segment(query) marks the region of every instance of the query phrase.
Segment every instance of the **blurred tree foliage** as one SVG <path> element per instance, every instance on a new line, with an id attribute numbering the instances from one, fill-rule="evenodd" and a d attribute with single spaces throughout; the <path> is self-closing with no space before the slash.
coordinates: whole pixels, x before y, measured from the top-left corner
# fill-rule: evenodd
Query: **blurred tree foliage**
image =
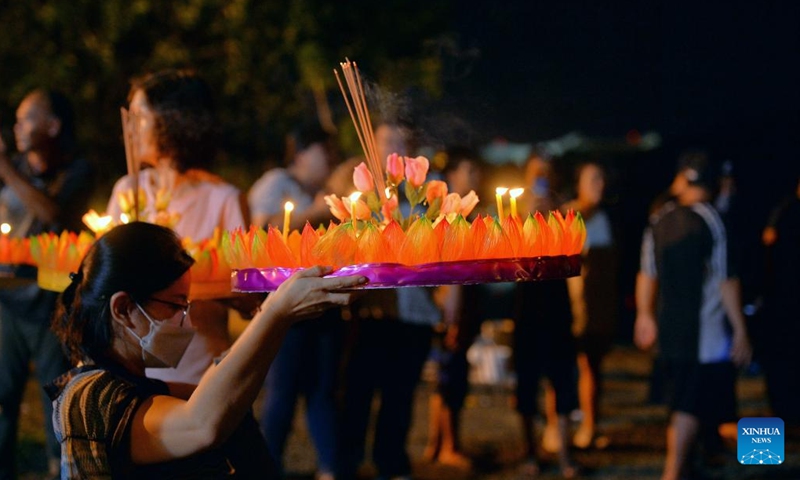
<path id="1" fill-rule="evenodd" d="M 318 118 L 325 126 L 341 126 L 342 143 L 352 149 L 352 128 L 332 70 L 347 57 L 358 62 L 363 76 L 388 91 L 416 88 L 435 96 L 442 90 L 440 49 L 436 46 L 447 39 L 451 15 L 449 2 L 442 0 L 359 0 L 339 3 L 319 0 L 182 0 L 165 2 L 157 0 L 32 0 L 20 2 L 4 0 L 0 9 L 0 110 L 0 127 L 9 140 L 16 105 L 30 89 L 41 86 L 57 88 L 72 97 L 78 114 L 78 132 L 85 155 L 95 162 L 108 185 L 98 186 L 102 190 L 125 171 L 118 107 L 125 105 L 130 79 L 142 73 L 168 67 L 195 67 L 216 90 L 224 140 L 224 154 L 218 171 L 243 188 L 271 162 L 278 162 L 284 134 L 296 123 Z"/>

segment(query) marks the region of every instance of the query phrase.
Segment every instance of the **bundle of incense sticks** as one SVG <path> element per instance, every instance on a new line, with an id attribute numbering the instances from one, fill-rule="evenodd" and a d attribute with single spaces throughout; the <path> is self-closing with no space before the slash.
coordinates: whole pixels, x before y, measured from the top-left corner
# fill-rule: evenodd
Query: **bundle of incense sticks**
<path id="1" fill-rule="evenodd" d="M 340 63 L 349 96 L 344 87 L 338 72 L 335 68 L 334 73 L 343 96 L 367 161 L 367 165 L 373 176 L 378 197 L 382 204 L 386 199 L 386 193 L 382 161 L 378 156 L 378 152 L 362 82 L 360 74 L 356 63 L 348 59 Z"/>
<path id="2" fill-rule="evenodd" d="M 120 107 L 123 131 L 123 137 L 127 167 L 128 174 L 132 181 L 133 199 L 133 221 L 138 221 L 139 209 L 139 174 L 140 166 L 137 155 L 136 132 L 136 118 L 134 114 L 130 114 L 126 108 Z"/>

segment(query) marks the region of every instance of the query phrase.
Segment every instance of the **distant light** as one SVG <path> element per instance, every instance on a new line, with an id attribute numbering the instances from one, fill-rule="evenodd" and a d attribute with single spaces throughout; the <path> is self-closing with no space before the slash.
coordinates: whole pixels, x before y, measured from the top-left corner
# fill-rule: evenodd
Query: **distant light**
<path id="1" fill-rule="evenodd" d="M 2 223 L 1 225 L 0 223 L 0 233 L 5 234 L 3 235 L 9 234 L 12 228 L 10 224 L 6 223 Z"/>

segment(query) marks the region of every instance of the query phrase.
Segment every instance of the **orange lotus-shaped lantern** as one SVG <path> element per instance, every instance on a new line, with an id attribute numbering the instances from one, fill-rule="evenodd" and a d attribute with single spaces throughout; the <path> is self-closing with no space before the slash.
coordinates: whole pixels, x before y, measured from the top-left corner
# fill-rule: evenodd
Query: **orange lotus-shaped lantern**
<path id="1" fill-rule="evenodd" d="M 315 229 L 307 222 L 302 231 L 282 232 L 275 227 L 240 229 L 222 234 L 222 253 L 234 271 L 233 282 L 247 285 L 251 281 L 237 272 L 258 268 L 262 277 L 278 278 L 295 269 L 318 264 L 331 265 L 340 270 L 373 273 L 383 281 L 382 286 L 393 286 L 449 283 L 448 274 L 453 271 L 458 277 L 452 282 L 537 280 L 577 275 L 581 266 L 579 256 L 586 238 L 585 224 L 580 214 L 570 209 L 565 215 L 558 211 L 532 213 L 521 219 L 513 207 L 511 215 L 478 216 L 470 222 L 467 217 L 479 201 L 474 191 L 463 197 L 447 191 L 447 184 L 439 181 L 425 181 L 429 162 L 423 157 L 412 158 L 390 155 L 387 161 L 385 191 L 380 194 L 368 168 L 361 163 L 354 172 L 354 184 L 361 190 L 359 195 L 342 198 L 331 195 L 325 198 L 332 214 L 340 221 Z M 403 216 L 397 198 L 402 184 L 409 208 Z M 392 270 L 392 274 L 381 277 L 381 269 Z M 478 274 L 472 279 L 469 271 L 473 267 Z"/>
<path id="2" fill-rule="evenodd" d="M 184 249 L 192 256 L 195 262 L 191 269 L 192 281 L 190 288 L 190 298 L 195 299 L 208 299 L 229 296 L 231 288 L 230 280 L 231 272 L 231 267 L 226 257 L 222 254 L 223 235 L 219 228 L 216 228 L 212 237 L 198 242 L 190 238 L 184 238 L 182 241 Z"/>
<path id="3" fill-rule="evenodd" d="M 32 264 L 32 259 L 30 253 L 30 240 L 27 238 L 12 238 L 5 231 L 0 234 L 0 264 L 16 265 L 21 264 Z"/>
<path id="4" fill-rule="evenodd" d="M 355 229 L 353 223 L 349 221 L 316 230 L 307 223 L 301 233 L 294 229 L 286 242 L 276 227 L 265 229 L 252 226 L 246 230 L 241 228 L 222 234 L 220 247 L 222 254 L 219 258 L 231 268 L 238 270 L 252 268 L 289 268 L 306 267 L 317 264 L 331 265 L 338 268 L 355 264 L 380 263 L 398 263 L 404 265 L 416 265 L 443 262 L 522 258 L 548 256 L 573 256 L 580 253 L 585 239 L 585 226 L 580 214 L 570 210 L 565 217 L 558 211 L 549 212 L 547 220 L 540 211 L 528 216 L 524 222 L 509 217 L 501 224 L 494 216 L 478 217 L 470 223 L 460 214 L 451 222 L 442 217 L 435 225 L 426 217 L 419 217 L 405 232 L 395 220 L 385 224 L 369 222 Z"/>
<path id="5" fill-rule="evenodd" d="M 32 263 L 38 267 L 38 273 L 37 282 L 41 288 L 59 292 L 63 291 L 70 284 L 69 273 L 76 272 L 84 255 L 95 240 L 92 235 L 84 231 L 79 234 L 65 231 L 59 235 L 52 233 L 44 233 L 30 238 L 30 252 L 32 259 Z"/>

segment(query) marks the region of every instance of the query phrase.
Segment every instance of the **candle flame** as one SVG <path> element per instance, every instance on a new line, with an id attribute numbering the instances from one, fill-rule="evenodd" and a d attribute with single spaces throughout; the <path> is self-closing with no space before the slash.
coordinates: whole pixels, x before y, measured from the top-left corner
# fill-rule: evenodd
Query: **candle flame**
<path id="1" fill-rule="evenodd" d="M 123 213 L 120 216 L 120 221 L 122 224 L 126 224 L 130 222 L 130 218 L 127 214 Z"/>
<path id="2" fill-rule="evenodd" d="M 385 195 L 386 199 L 391 199 L 392 195 L 392 192 L 390 188 L 388 187 L 386 187 L 385 190 Z"/>
<path id="3" fill-rule="evenodd" d="M 360 191 L 358 191 L 351 193 L 349 196 L 350 201 L 353 203 L 354 203 L 359 199 L 362 194 Z"/>
<path id="4" fill-rule="evenodd" d="M 525 189 L 523 188 L 516 188 L 509 190 L 509 194 L 512 198 L 516 198 L 523 194 Z"/>
<path id="5" fill-rule="evenodd" d="M 294 206 L 292 202 L 291 201 L 287 201 L 284 206 L 285 211 L 290 212 L 291 212 L 294 210 Z"/>
<path id="6" fill-rule="evenodd" d="M 508 192 L 509 189 L 505 187 L 497 187 L 496 190 L 496 194 L 499 195 L 503 195 Z"/>
<path id="7" fill-rule="evenodd" d="M 1 225 L 0 223 L 0 233 L 4 234 L 9 234 L 12 228 L 10 224 L 6 223 L 2 223 Z"/>
<path id="8" fill-rule="evenodd" d="M 82 216 L 82 221 L 96 234 L 107 230 L 111 227 L 112 217 L 109 215 L 100 216 L 92 209 Z"/>

